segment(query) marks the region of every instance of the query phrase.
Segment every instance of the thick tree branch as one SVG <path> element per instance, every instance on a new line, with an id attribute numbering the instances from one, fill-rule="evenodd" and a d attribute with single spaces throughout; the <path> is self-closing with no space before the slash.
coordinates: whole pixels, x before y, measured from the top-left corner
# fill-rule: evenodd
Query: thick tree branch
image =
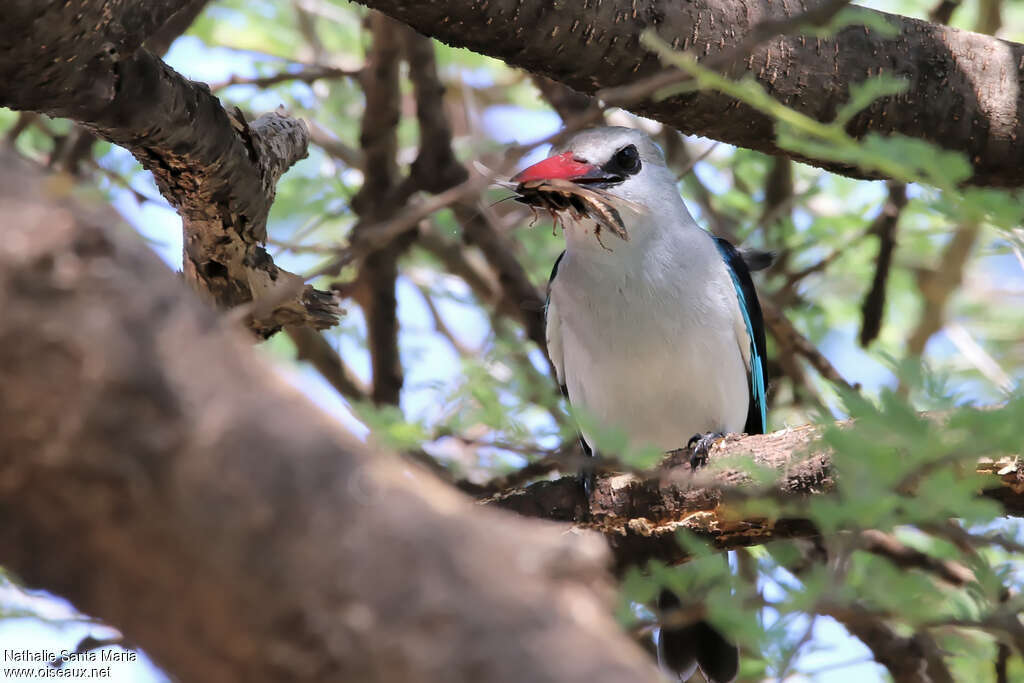
<path id="1" fill-rule="evenodd" d="M 847 26 L 830 39 L 795 35 L 772 38 L 731 63 L 726 70 L 731 77 L 753 76 L 779 100 L 820 121 L 830 121 L 849 96 L 849 88 L 871 76 L 886 74 L 909 80 L 906 94 L 877 101 L 848 125 L 852 135 L 899 133 L 928 140 L 945 148 L 964 152 L 974 165 L 973 183 L 1005 186 L 1024 185 L 1024 168 L 1017 162 L 1024 153 L 1024 121 L 1016 114 L 1024 108 L 1024 93 L 1019 66 L 1024 56 L 1024 46 L 986 36 L 870 10 L 858 10 L 893 27 L 893 37 L 859 26 Z M 360 0 L 440 40 L 489 55 L 589 94 L 633 82 L 662 70 L 658 58 L 640 46 L 640 34 L 651 28 L 673 46 L 710 60 L 741 42 L 763 22 L 782 22 L 803 11 L 801 3 L 781 3 L 768 0 L 699 0 L 684 3 L 665 0 L 583 0 L 579 3 L 551 3 L 544 0 L 439 0 L 411 3 L 400 0 Z M 657 101 L 646 99 L 629 106 L 632 111 L 664 122 L 684 131 L 773 154 L 789 154 L 776 146 L 773 120 L 717 92 L 696 92 Z M 857 176 L 857 170 L 832 162 L 806 160 L 829 170 Z"/>
<path id="2" fill-rule="evenodd" d="M 746 473 L 735 470 L 692 476 L 685 451 L 671 455 L 656 475 L 607 473 L 600 476 L 588 507 L 576 477 L 541 482 L 494 496 L 485 502 L 531 516 L 576 523 L 579 527 L 597 530 L 606 535 L 619 571 L 631 566 L 641 566 L 651 558 L 674 564 L 687 559 L 676 539 L 676 531 L 686 529 L 710 540 L 721 550 L 767 542 L 773 539 L 813 535 L 817 533 L 810 521 L 799 519 L 745 519 L 735 516 L 732 503 L 750 498 L 752 482 Z M 811 425 L 763 435 L 729 435 L 713 447 L 710 462 L 740 455 L 752 457 L 759 466 L 777 470 L 779 477 L 770 494 L 794 502 L 805 496 L 829 493 L 836 484 L 830 453 L 815 443 L 819 431 Z M 984 494 L 1001 502 L 1008 515 L 1024 516 L 1024 466 L 1018 464 L 1012 471 L 997 475 L 1000 466 L 979 462 L 978 470 L 992 478 Z"/>
<path id="3" fill-rule="evenodd" d="M 109 212 L 93 212 L 51 195 L 54 186 L 20 161 L 0 159 L 0 213 L 9 221 L 0 248 L 0 494 L 0 562 L 28 585 L 52 591 L 118 628 L 177 679 L 216 683 L 279 681 L 478 681 L 483 670 L 489 681 L 607 683 L 660 680 L 652 664 L 610 618 L 601 562 L 602 543 L 543 524 L 478 509 L 431 478 L 390 457 L 371 453 L 263 369 L 245 339 L 185 294 L 178 279 Z"/>
<path id="4" fill-rule="evenodd" d="M 185 79 L 139 45 L 168 22 L 178 8 L 186 15 L 198 7 L 185 0 L 139 4 L 122 0 L 50 2 L 40 11 L 38 2 L 19 0 L 0 27 L 0 80 L 8 85 L 0 95 L 0 106 L 70 118 L 98 136 L 128 149 L 153 176 L 162 194 L 183 218 L 185 234 L 184 272 L 189 281 L 208 299 L 221 308 L 249 306 L 251 329 L 265 337 L 287 324 L 326 328 L 336 323 L 339 311 L 332 296 L 306 285 L 297 277 L 277 267 L 264 249 L 267 217 L 279 176 L 306 153 L 309 135 L 306 125 L 279 113 L 264 115 L 250 125 L 239 112 L 228 114 L 206 86 Z"/>

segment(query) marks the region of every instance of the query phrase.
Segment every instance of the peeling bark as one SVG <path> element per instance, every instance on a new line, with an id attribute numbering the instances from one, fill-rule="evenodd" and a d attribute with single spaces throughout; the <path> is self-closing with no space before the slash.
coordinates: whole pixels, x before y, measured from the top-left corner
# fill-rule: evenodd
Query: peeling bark
<path id="1" fill-rule="evenodd" d="M 222 309 L 249 305 L 250 326 L 259 336 L 269 336 L 285 325 L 307 325 L 319 329 L 336 325 L 339 310 L 333 296 L 304 285 L 298 277 L 277 267 L 264 249 L 266 222 L 278 177 L 305 154 L 310 135 L 304 123 L 281 113 L 269 113 L 249 124 L 238 111 L 229 115 L 205 85 L 185 79 L 140 45 L 179 11 L 191 12 L 195 5 L 187 0 L 135 3 L 122 0 L 53 2 L 17 1 L 5 17 L 0 34 L 0 106 L 70 118 L 100 137 L 128 149 L 154 177 L 159 190 L 183 218 L 185 237 L 184 270 L 188 279 L 204 296 Z"/>
<path id="2" fill-rule="evenodd" d="M 900 133 L 965 153 L 974 167 L 973 183 L 998 186 L 1024 186 L 1024 127 L 1018 114 L 1024 107 L 1023 46 L 983 35 L 880 12 L 859 10 L 891 26 L 896 35 L 888 37 L 862 26 L 847 26 L 830 39 L 793 35 L 772 38 L 724 69 L 730 77 L 752 76 L 779 101 L 821 121 L 829 121 L 848 99 L 850 86 L 882 73 L 909 80 L 906 94 L 880 99 L 852 120 L 847 130 L 853 135 Z M 753 27 L 765 20 L 783 20 L 801 12 L 803 4 L 763 0 L 583 0 L 571 3 L 553 3 L 543 0 L 433 0 L 411 3 L 400 0 L 359 0 L 363 4 L 382 11 L 445 43 L 471 49 L 558 81 L 587 94 L 637 81 L 662 69 L 657 57 L 640 46 L 641 33 L 651 28 L 673 46 L 707 60 L 740 43 Z M 865 177 L 859 170 L 839 164 L 796 156 L 776 147 L 773 120 L 718 92 L 697 92 L 657 101 L 648 98 L 626 107 L 687 132 L 772 154 L 790 156 L 842 174 Z"/>
<path id="3" fill-rule="evenodd" d="M 6 220 L 0 247 L 0 514 L 0 563 L 28 584 L 70 599 L 76 607 L 117 627 L 177 680 L 217 683 L 279 681 L 393 681 L 611 683 L 660 680 L 652 662 L 611 619 L 603 542 L 587 534 L 565 535 L 560 527 L 480 509 L 421 471 L 367 449 L 279 381 L 256 358 L 247 339 L 185 294 L 180 282 L 110 211 L 91 211 L 63 195 L 62 184 L 10 156 L 0 156 L 0 213 Z"/>

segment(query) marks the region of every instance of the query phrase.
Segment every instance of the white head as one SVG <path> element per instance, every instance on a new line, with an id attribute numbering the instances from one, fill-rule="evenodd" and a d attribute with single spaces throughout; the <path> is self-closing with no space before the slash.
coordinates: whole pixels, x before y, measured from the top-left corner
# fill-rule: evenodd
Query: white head
<path id="1" fill-rule="evenodd" d="M 602 127 L 582 131 L 553 149 L 550 157 L 526 169 L 512 178 L 513 182 L 559 178 L 598 188 L 613 196 L 626 200 L 639 208 L 642 214 L 626 209 L 620 211 L 631 240 L 645 241 L 653 228 L 676 225 L 675 217 L 684 218 L 686 223 L 693 224 L 678 192 L 675 175 L 667 168 L 661 149 L 642 131 L 624 127 Z M 572 242 L 582 236 L 572 234 L 577 231 L 571 228 L 566 237 Z"/>

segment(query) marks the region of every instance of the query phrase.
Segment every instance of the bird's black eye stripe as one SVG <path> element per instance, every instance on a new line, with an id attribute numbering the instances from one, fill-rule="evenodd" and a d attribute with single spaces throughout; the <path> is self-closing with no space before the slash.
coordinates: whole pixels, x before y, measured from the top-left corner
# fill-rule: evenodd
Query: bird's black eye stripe
<path id="1" fill-rule="evenodd" d="M 635 145 L 631 144 L 619 150 L 605 166 L 603 170 L 620 175 L 633 175 L 639 172 L 641 168 L 641 160 L 637 149 Z"/>

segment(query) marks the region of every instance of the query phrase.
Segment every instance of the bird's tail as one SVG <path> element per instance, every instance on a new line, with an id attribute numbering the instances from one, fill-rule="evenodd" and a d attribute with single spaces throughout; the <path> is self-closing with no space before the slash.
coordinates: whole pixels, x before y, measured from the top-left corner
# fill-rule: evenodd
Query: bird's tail
<path id="1" fill-rule="evenodd" d="M 692 677 L 698 665 L 709 683 L 728 683 L 737 677 L 739 666 L 739 652 L 737 646 L 726 639 L 705 620 L 679 627 L 661 627 L 658 645 L 659 664 L 666 670 L 672 672 L 682 682 Z M 665 613 L 680 607 L 680 601 L 674 593 L 663 589 L 658 598 L 659 611 Z"/>

